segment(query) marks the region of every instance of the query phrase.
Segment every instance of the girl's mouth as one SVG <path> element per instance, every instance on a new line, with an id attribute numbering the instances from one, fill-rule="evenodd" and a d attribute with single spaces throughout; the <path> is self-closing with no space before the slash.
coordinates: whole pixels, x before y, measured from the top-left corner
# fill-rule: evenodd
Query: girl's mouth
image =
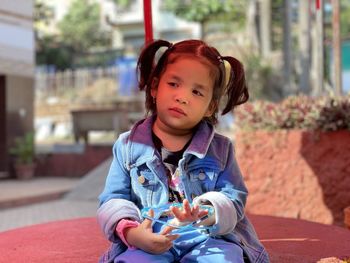
<path id="1" fill-rule="evenodd" d="M 169 108 L 169 111 L 177 116 L 179 115 L 179 116 L 183 115 L 181 116 L 187 116 L 187 115 L 182 109 L 175 107 L 171 108 Z"/>

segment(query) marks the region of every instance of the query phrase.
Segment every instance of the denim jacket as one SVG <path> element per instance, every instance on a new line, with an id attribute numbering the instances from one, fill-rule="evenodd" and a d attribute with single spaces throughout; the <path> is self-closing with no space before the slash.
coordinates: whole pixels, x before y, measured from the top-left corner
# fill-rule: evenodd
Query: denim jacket
<path id="1" fill-rule="evenodd" d="M 259 241 L 253 227 L 244 212 L 244 208 L 248 192 L 245 186 L 235 158 L 232 142 L 227 138 L 216 133 L 211 125 L 202 120 L 190 144 L 184 153 L 183 157 L 179 162 L 178 168 L 181 182 L 186 199 L 194 203 L 209 202 L 215 207 L 216 223 L 209 234 L 214 237 L 238 244 L 243 249 L 245 256 L 249 262 L 269 262 L 268 254 Z M 112 262 L 115 257 L 127 248 L 115 233 L 115 228 L 118 221 L 123 218 L 129 218 L 141 222 L 142 220 L 140 210 L 145 207 L 157 207 L 168 203 L 168 182 L 165 167 L 161 162 L 161 158 L 152 141 L 152 127 L 155 115 L 135 124 L 132 130 L 120 135 L 113 147 L 113 160 L 106 181 L 105 188 L 99 197 L 100 201 L 100 206 L 97 212 L 98 221 L 106 237 L 112 242 L 112 246 L 106 254 L 101 258 L 101 262 Z"/>

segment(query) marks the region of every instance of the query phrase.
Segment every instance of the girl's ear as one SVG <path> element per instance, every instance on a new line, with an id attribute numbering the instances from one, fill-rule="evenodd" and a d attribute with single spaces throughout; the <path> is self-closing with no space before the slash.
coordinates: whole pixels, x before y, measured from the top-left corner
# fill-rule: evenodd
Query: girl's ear
<path id="1" fill-rule="evenodd" d="M 151 88 L 151 95 L 154 99 L 156 97 L 157 91 L 158 86 L 159 82 L 158 78 L 154 78 L 152 81 Z"/>
<path id="2" fill-rule="evenodd" d="M 151 88 L 151 96 L 154 98 L 156 98 L 157 90 L 153 88 Z"/>
<path id="3" fill-rule="evenodd" d="M 207 110 L 204 116 L 205 117 L 211 117 L 215 112 L 218 105 L 218 102 L 213 100 L 212 100 L 209 105 Z"/>

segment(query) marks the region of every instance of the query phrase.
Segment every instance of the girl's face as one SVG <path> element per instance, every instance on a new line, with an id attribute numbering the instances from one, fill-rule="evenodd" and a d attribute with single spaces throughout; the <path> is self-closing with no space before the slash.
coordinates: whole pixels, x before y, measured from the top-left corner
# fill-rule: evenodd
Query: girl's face
<path id="1" fill-rule="evenodd" d="M 212 101 L 214 81 L 208 65 L 192 57 L 179 57 L 174 62 L 167 65 L 166 69 L 161 76 L 158 84 L 151 91 L 152 96 L 156 97 L 157 117 L 155 124 L 157 128 L 167 132 L 180 134 L 189 131 L 194 127 L 205 117 L 209 117 L 212 113 L 214 108 L 211 102 Z"/>

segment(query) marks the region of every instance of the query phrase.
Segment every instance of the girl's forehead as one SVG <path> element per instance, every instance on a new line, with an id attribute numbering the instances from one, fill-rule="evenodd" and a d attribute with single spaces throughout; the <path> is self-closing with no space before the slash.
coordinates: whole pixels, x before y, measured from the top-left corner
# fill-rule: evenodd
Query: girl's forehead
<path id="1" fill-rule="evenodd" d="M 214 80 L 211 74 L 211 70 L 209 66 L 195 59 L 187 57 L 182 57 L 167 65 L 162 77 L 166 79 L 172 79 L 189 83 L 192 83 L 198 86 L 209 88 L 213 88 Z"/>
<path id="2" fill-rule="evenodd" d="M 174 54 L 170 54 L 168 60 L 168 62 L 169 64 L 174 63 L 179 60 L 181 59 L 182 60 L 186 59 L 191 60 L 197 61 L 202 63 L 209 67 L 213 67 L 214 65 L 206 58 L 202 56 L 194 55 L 196 54 L 186 53 L 176 53 Z"/>
<path id="3" fill-rule="evenodd" d="M 185 61 L 189 63 L 193 62 L 193 64 L 194 68 L 196 64 L 204 66 L 209 72 L 209 76 L 212 78 L 216 78 L 218 75 L 218 67 L 210 62 L 207 58 L 193 54 L 185 53 L 177 53 L 173 54 L 170 54 L 169 56 L 167 65 L 165 65 L 165 68 L 163 72 L 164 73 L 169 67 L 172 68 L 171 65 L 176 64 L 181 61 Z M 187 68 L 188 71 L 191 71 L 191 68 Z"/>
<path id="4" fill-rule="evenodd" d="M 193 59 L 186 57 L 182 58 L 180 58 L 167 65 L 166 68 L 165 72 L 166 74 L 170 73 L 176 73 L 174 72 L 182 73 L 186 75 L 195 74 L 210 75 L 210 67 L 206 64 L 201 62 L 201 61 Z"/>

